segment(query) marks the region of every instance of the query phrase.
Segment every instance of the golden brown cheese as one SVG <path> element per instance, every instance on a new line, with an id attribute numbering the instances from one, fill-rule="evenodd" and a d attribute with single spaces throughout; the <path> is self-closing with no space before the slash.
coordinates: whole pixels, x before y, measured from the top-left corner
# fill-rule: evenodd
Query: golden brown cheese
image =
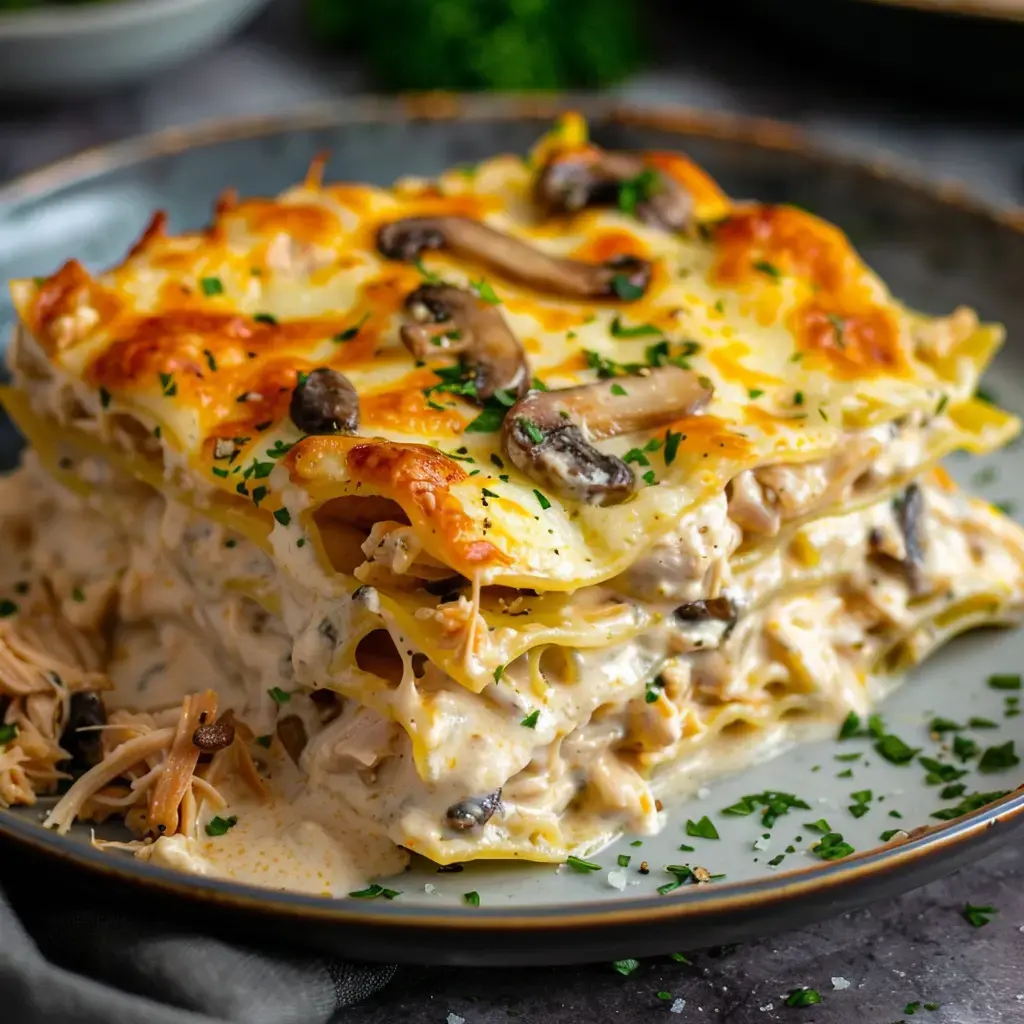
<path id="1" fill-rule="evenodd" d="M 602 581 L 621 571 L 686 514 L 745 468 L 819 459 L 842 447 L 850 430 L 920 412 L 932 416 L 968 416 L 945 431 L 979 450 L 996 446 L 1016 431 L 1016 420 L 999 412 L 981 426 L 977 412 L 962 412 L 1002 335 L 998 327 L 974 325 L 940 351 L 918 342 L 922 331 L 944 325 L 905 310 L 857 256 L 840 230 L 795 207 L 731 204 L 709 177 L 682 155 L 649 152 L 643 158 L 688 190 L 698 223 L 693 233 L 669 233 L 612 207 L 547 218 L 532 201 L 532 167 L 517 157 L 499 157 L 431 181 L 407 180 L 388 190 L 354 184 L 322 185 L 317 166 L 303 184 L 275 199 L 223 197 L 207 230 L 170 237 L 159 214 L 121 266 L 94 277 L 73 259 L 48 279 L 13 283 L 18 314 L 59 376 L 84 389 L 97 409 L 132 417 L 160 439 L 168 464 L 185 467 L 196 488 L 278 529 L 313 530 L 316 507 L 343 498 L 385 500 L 413 525 L 430 555 L 483 582 L 563 591 Z M 438 387 L 451 356 L 417 365 L 399 340 L 403 301 L 427 277 L 493 293 L 499 311 L 522 344 L 534 376 L 552 389 L 615 375 L 627 391 L 633 369 L 673 358 L 708 378 L 715 390 L 708 413 L 645 434 L 601 441 L 599 448 L 626 458 L 638 473 L 638 493 L 624 505 L 597 507 L 559 500 L 506 463 L 495 424 L 465 397 Z M 582 301 L 539 294 L 442 251 L 411 264 L 384 259 L 375 247 L 378 228 L 401 217 L 450 214 L 478 219 L 554 255 L 597 261 L 630 254 L 652 261 L 652 284 L 637 300 Z M 361 395 L 361 436 L 303 438 L 288 417 L 289 400 L 300 374 L 328 366 L 345 373 Z M 581 122 L 570 116 L 535 150 L 534 161 L 556 151 L 588 146 Z"/>

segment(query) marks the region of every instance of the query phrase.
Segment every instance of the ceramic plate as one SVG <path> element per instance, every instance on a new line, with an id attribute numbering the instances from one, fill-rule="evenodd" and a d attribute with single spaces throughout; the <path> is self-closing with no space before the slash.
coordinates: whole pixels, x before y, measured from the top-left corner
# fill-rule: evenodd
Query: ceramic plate
<path id="1" fill-rule="evenodd" d="M 906 890 L 971 860 L 1024 824 L 1024 793 L 1008 796 L 966 817 L 944 822 L 934 813 L 960 803 L 917 762 L 897 767 L 876 753 L 871 738 L 837 740 L 831 735 L 713 786 L 671 812 L 663 834 L 641 841 L 630 835 L 592 859 L 600 868 L 582 874 L 565 866 L 473 865 L 458 873 L 439 873 L 424 862 L 390 884 L 402 894 L 393 900 L 316 899 L 181 875 L 89 848 L 85 829 L 65 839 L 41 830 L 39 808 L 0 813 L 5 850 L 34 858 L 47 854 L 55 884 L 104 885 L 104 898 L 158 903 L 163 914 L 195 915 L 223 929 L 269 928 L 292 943 L 368 958 L 472 964 L 545 963 L 641 955 L 735 940 L 800 923 Z M 384 183 L 403 173 L 425 174 L 501 151 L 524 151 L 558 111 L 557 103 L 444 99 L 418 105 L 373 101 L 306 111 L 284 121 L 235 124 L 160 135 L 85 154 L 0 190 L 0 274 L 5 277 L 48 273 L 71 253 L 96 266 L 119 260 L 156 206 L 170 210 L 172 229 L 196 228 L 206 221 L 212 196 L 230 184 L 249 194 L 270 194 L 300 179 L 315 153 L 331 150 L 328 175 Z M 1010 341 L 989 377 L 998 399 L 1012 410 L 1024 411 L 1024 290 L 1024 234 L 961 198 L 940 195 L 875 168 L 852 165 L 812 151 L 782 126 L 615 108 L 606 101 L 583 100 L 598 142 L 613 148 L 679 148 L 703 164 L 733 196 L 795 202 L 840 224 L 900 297 L 926 312 L 945 313 L 960 301 L 1007 325 Z M 989 631 L 958 640 L 919 670 L 881 709 L 887 727 L 927 757 L 945 746 L 929 735 L 929 723 L 937 714 L 963 725 L 973 718 L 992 722 L 958 733 L 984 747 L 1015 741 L 1024 748 L 1024 717 L 1013 714 L 1024 692 L 988 686 L 991 674 L 1015 674 L 1024 664 L 1024 632 Z M 951 458 L 949 472 L 991 500 L 1024 503 L 1024 451 L 1015 444 L 989 460 Z M 767 828 L 757 813 L 741 816 L 723 810 L 765 789 L 788 793 L 803 801 Z M 976 758 L 961 765 L 966 793 L 1014 790 L 1022 774 L 1017 768 L 981 776 Z M 826 863 L 811 852 L 823 818 L 857 853 Z M 674 879 L 666 865 L 704 866 L 718 879 L 665 892 Z M 6 424 L 0 439 L 3 463 L 13 463 L 18 443 Z M 710 819 L 719 838 L 688 835 L 687 822 Z M 6 298 L 0 300 L 0 331 L 9 332 L 12 313 Z M 880 837 L 897 828 L 911 834 L 886 841 Z M 466 892 L 479 893 L 480 907 L 466 905 Z"/>

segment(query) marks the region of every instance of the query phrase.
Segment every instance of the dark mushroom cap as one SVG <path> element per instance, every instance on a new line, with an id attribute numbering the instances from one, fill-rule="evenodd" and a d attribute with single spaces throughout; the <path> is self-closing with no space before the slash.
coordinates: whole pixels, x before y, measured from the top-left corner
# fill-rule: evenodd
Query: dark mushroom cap
<path id="1" fill-rule="evenodd" d="M 356 433 L 359 425 L 359 399 L 356 390 L 347 377 L 335 370 L 328 368 L 318 368 L 299 380 L 292 394 L 290 405 L 290 415 L 293 422 L 304 433 L 312 435 L 326 435 L 342 433 Z"/>
<path id="2" fill-rule="evenodd" d="M 491 793 L 482 796 L 468 797 L 448 807 L 445 820 L 449 827 L 458 831 L 464 831 L 485 825 L 501 806 L 501 788 Z"/>
<path id="3" fill-rule="evenodd" d="M 496 307 L 479 299 L 468 291 L 444 284 L 425 284 L 409 295 L 405 302 L 405 309 L 414 322 L 402 326 L 400 334 L 404 344 L 417 360 L 425 360 L 433 354 L 462 354 L 473 368 L 477 397 L 486 401 L 498 391 L 510 391 L 518 395 L 525 393 L 531 377 L 524 350 Z"/>
<path id="4" fill-rule="evenodd" d="M 507 279 L 538 291 L 574 299 L 616 299 L 631 301 L 641 297 L 650 283 L 651 268 L 648 262 L 637 257 L 621 257 L 602 265 L 553 256 L 514 236 L 506 234 L 472 218 L 456 216 L 408 218 L 383 225 L 377 235 L 378 250 L 387 258 L 411 262 L 427 249 L 444 249 L 461 258 L 469 259 L 491 268 Z"/>
<path id="5" fill-rule="evenodd" d="M 636 191 L 635 213 L 643 222 L 675 232 L 684 230 L 692 223 L 693 201 L 691 196 L 675 179 L 646 164 L 642 155 L 604 151 L 592 146 L 555 153 L 541 169 L 534 186 L 535 198 L 545 210 L 555 213 L 572 213 L 589 206 L 613 206 L 619 203 L 623 187 L 630 183 Z"/>
<path id="6" fill-rule="evenodd" d="M 661 426 L 702 409 L 711 398 L 710 381 L 692 372 L 671 365 L 652 370 L 648 375 L 600 381 L 563 390 L 531 392 L 510 409 L 503 424 L 503 449 L 517 468 L 561 497 L 590 504 L 607 505 L 623 502 L 636 487 L 634 471 L 616 456 L 598 451 L 590 439 L 608 437 Z"/>
<path id="7" fill-rule="evenodd" d="M 68 708 L 68 715 L 60 741 L 61 746 L 79 766 L 88 767 L 99 763 L 102 759 L 102 741 L 101 732 L 92 727 L 105 725 L 107 721 L 105 710 L 101 699 L 95 692 L 79 691 L 70 696 Z"/>

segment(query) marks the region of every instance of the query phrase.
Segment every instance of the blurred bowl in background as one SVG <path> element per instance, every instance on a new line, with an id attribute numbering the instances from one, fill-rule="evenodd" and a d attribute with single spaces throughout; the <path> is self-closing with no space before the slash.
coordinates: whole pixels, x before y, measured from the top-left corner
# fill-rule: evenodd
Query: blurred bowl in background
<path id="1" fill-rule="evenodd" d="M 46 4 L 28 9 L 0 11 L 0 95 L 66 97 L 110 88 L 156 74 L 220 42 L 252 17 L 269 0 L 108 0 L 71 6 Z"/>

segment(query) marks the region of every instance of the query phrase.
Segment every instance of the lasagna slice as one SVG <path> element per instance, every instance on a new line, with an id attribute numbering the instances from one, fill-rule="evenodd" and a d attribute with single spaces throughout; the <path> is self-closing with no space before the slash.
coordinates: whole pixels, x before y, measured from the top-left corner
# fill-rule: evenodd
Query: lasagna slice
<path id="1" fill-rule="evenodd" d="M 797 208 L 733 202 L 681 154 L 606 152 L 588 141 L 582 120 L 568 114 L 525 160 L 510 156 L 388 189 L 323 182 L 317 165 L 303 184 L 272 200 L 223 196 L 208 229 L 171 236 L 159 214 L 121 266 L 95 275 L 73 260 L 46 279 L 12 283 L 20 321 L 7 358 L 15 380 L 2 401 L 31 444 L 21 469 L 0 487 L 0 541 L 19 556 L 0 569 L 1 801 L 13 805 L 65 789 L 46 819 L 53 828 L 123 816 L 136 854 L 165 864 L 320 892 L 345 892 L 357 878 L 399 870 L 409 851 L 446 864 L 490 857 L 555 862 L 595 850 L 623 831 L 656 832 L 671 798 L 875 704 L 901 674 L 953 634 L 980 623 L 1016 621 L 1024 600 L 1024 534 L 998 511 L 959 492 L 937 463 L 952 450 L 991 451 L 1017 434 L 1018 420 L 973 396 L 1003 334 L 964 308 L 937 320 L 903 308 L 833 227 Z"/>

